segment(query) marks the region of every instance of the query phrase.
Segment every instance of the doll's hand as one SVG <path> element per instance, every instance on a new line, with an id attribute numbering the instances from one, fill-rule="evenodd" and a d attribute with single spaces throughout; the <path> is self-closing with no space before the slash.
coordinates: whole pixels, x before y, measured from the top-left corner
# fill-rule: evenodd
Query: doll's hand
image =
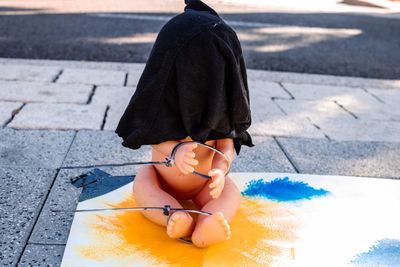
<path id="1" fill-rule="evenodd" d="M 219 197 L 221 194 L 224 188 L 225 178 L 225 173 L 220 169 L 216 169 L 216 168 L 209 171 L 208 174 L 212 179 L 212 183 L 209 184 L 209 187 L 213 189 L 210 193 L 211 197 L 215 199 Z"/>
<path id="2" fill-rule="evenodd" d="M 195 143 L 187 143 L 189 144 L 185 144 L 178 148 L 175 155 L 175 164 L 181 173 L 185 174 L 192 173 L 194 170 L 193 166 L 197 166 L 198 162 L 195 158 L 195 154 L 193 151 L 196 147 L 197 149 L 197 144 Z"/>

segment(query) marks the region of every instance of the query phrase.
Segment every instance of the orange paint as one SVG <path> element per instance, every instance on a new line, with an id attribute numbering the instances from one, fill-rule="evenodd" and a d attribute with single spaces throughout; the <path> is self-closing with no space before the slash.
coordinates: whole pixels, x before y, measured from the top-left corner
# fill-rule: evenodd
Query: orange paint
<path id="1" fill-rule="evenodd" d="M 204 249 L 200 249 L 169 238 L 164 227 L 159 226 L 149 221 L 137 211 L 114 212 L 110 215 L 92 215 L 88 224 L 93 231 L 93 244 L 74 248 L 84 257 L 98 261 L 112 260 L 122 266 L 128 266 L 138 261 L 143 261 L 149 264 L 173 264 L 195 266 L 210 265 L 251 265 L 270 264 L 276 261 L 278 257 L 290 260 L 293 252 L 289 245 L 295 240 L 295 233 L 296 228 L 293 215 L 280 203 L 270 201 L 252 200 L 245 198 L 242 202 L 234 219 L 231 224 L 232 235 L 229 241 Z M 131 195 L 122 202 L 111 207 L 135 207 L 136 203 Z"/>

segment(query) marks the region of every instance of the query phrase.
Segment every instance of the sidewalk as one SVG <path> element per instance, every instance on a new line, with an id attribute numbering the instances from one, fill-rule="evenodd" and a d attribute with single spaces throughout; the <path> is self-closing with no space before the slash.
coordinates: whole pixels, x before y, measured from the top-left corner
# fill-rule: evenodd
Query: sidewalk
<path id="1" fill-rule="evenodd" d="M 73 214 L 52 214 L 51 209 L 74 210 L 81 190 L 71 186 L 69 179 L 88 170 L 59 170 L 59 166 L 76 166 L 149 160 L 151 155 L 148 147 L 135 151 L 120 146 L 121 141 L 113 131 L 134 90 L 144 66 L 140 64 L 104 63 L 66 61 L 0 59 L 0 165 L 0 176 L 2 183 L 0 187 L 0 266 L 58 266 L 66 243 Z M 253 122 L 250 132 L 256 144 L 255 148 L 244 148 L 232 165 L 232 172 L 283 172 L 391 178 L 400 178 L 400 80 L 384 80 L 248 70 Z M 127 175 L 136 173 L 137 167 L 101 168 L 107 172 L 114 175 Z"/>

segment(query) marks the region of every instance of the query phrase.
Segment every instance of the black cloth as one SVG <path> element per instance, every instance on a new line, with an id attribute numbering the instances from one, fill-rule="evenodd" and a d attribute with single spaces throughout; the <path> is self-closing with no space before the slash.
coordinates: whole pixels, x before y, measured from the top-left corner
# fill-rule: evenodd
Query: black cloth
<path id="1" fill-rule="evenodd" d="M 239 155 L 241 145 L 253 146 L 251 138 L 247 130 L 251 123 L 251 119 L 246 71 L 240 44 L 235 32 L 221 19 L 215 11 L 200 1 L 190 1 L 187 5 L 184 12 L 171 19 L 161 30 L 154 45 L 143 73 L 138 83 L 137 88 L 117 127 L 116 132 L 123 140 L 123 145 L 136 150 L 142 145 L 157 144 L 170 140 L 180 140 L 189 136 L 195 141 L 203 142 L 210 140 L 229 138 L 234 139 L 235 149 Z"/>

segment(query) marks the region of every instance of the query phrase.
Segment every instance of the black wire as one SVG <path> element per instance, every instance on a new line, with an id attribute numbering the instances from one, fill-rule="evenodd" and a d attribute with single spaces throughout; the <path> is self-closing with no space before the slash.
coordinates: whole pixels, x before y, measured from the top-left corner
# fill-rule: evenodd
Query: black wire
<path id="1" fill-rule="evenodd" d="M 228 174 L 230 169 L 230 163 L 228 158 L 224 153 L 213 147 L 199 142 L 192 141 L 188 141 L 177 144 L 174 148 L 171 153 L 171 157 L 165 159 L 167 160 L 163 162 L 135 162 L 116 164 L 102 164 L 98 165 L 76 166 L 62 166 L 57 169 L 83 169 L 87 168 L 108 167 L 116 167 L 136 165 L 165 165 L 168 167 L 172 167 L 174 164 L 174 160 L 176 152 L 180 146 L 181 146 L 188 143 L 196 143 L 200 145 L 210 149 L 214 151 L 223 157 L 228 163 L 228 172 L 225 174 Z M 212 179 L 210 176 L 193 171 L 193 175 L 194 174 L 200 177 L 210 180 Z"/>
<path id="2" fill-rule="evenodd" d="M 107 167 L 117 167 L 135 165 L 166 165 L 167 163 L 167 161 L 163 162 L 132 162 L 128 163 L 112 164 L 103 164 L 95 165 L 77 166 L 62 166 L 58 168 L 60 169 L 83 169 L 88 168 Z"/>

